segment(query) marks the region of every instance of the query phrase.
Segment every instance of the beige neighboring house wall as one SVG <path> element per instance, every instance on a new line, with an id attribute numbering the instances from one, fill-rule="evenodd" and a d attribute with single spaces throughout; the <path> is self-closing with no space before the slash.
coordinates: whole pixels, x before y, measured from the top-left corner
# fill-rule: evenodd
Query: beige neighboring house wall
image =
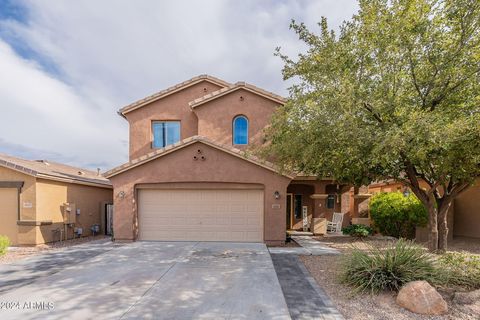
<path id="1" fill-rule="evenodd" d="M 474 185 L 458 196 L 455 200 L 454 206 L 455 210 L 455 215 L 453 231 L 454 235 L 480 238 L 480 177 Z"/>
<path id="2" fill-rule="evenodd" d="M 16 223 L 18 219 L 18 188 L 0 188 L 0 235 L 7 236 L 12 244 L 17 244 L 17 232 L 18 232 Z"/>
<path id="3" fill-rule="evenodd" d="M 112 188 L 108 180 L 90 171 L 55 163 L 47 164 L 43 162 L 26 160 L 0 154 L 0 223 L 0 234 L 8 235 L 13 245 L 35 245 L 59 240 L 59 233 L 54 234 L 53 229 L 65 230 L 62 213 L 64 203 L 72 203 L 80 210 L 80 214 L 76 216 L 76 225 L 66 228 L 68 239 L 73 237 L 74 228 L 83 227 L 83 237 L 91 234 L 90 227 L 94 224 L 104 225 L 105 204 L 113 203 Z M 4 187 L 17 182 L 22 182 L 23 186 L 19 189 Z"/>
<path id="4" fill-rule="evenodd" d="M 20 210 L 20 218 L 27 220 L 35 220 L 36 192 L 36 187 L 35 178 L 30 176 L 4 167 L 0 167 L 0 181 L 19 182 L 23 182 L 23 186 L 20 193 L 17 188 L 0 188 L 0 235 L 5 235 L 9 237 L 10 241 L 14 246 L 24 241 L 25 236 L 19 233 L 21 227 L 17 225 L 18 215 Z M 35 235 L 27 235 L 27 237 L 35 237 Z M 26 208 L 23 207 L 25 203 Z"/>
<path id="5" fill-rule="evenodd" d="M 93 224 L 103 225 L 102 221 L 105 203 L 111 203 L 112 199 L 112 190 L 108 189 L 54 181 L 50 181 L 45 179 L 38 179 L 37 184 L 37 220 L 44 221 L 51 220 L 52 224 L 39 227 L 35 226 L 37 243 L 51 242 L 59 239 L 54 239 L 52 230 L 64 227 L 62 212 L 64 203 L 71 203 L 75 204 L 75 210 L 80 210 L 80 214 L 76 216 L 76 220 L 75 227 L 79 227 L 83 229 L 83 235 L 88 236 L 92 234 L 90 229 Z M 67 228 L 68 237 L 73 237 L 73 228 Z"/>

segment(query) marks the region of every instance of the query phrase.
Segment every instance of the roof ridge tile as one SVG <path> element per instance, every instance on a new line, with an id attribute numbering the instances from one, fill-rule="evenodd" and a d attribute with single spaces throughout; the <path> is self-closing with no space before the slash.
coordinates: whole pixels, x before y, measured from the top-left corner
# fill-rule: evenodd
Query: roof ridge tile
<path id="1" fill-rule="evenodd" d="M 239 81 L 232 85 L 219 89 L 201 97 L 193 100 L 189 102 L 190 109 L 192 109 L 218 97 L 220 97 L 227 93 L 235 91 L 242 88 L 245 88 L 254 93 L 258 94 L 275 101 L 283 104 L 287 101 L 287 99 L 279 95 L 243 81 Z"/>
<path id="2" fill-rule="evenodd" d="M 146 104 L 157 100 L 156 98 L 163 97 L 175 92 L 178 89 L 191 85 L 195 84 L 198 80 L 208 80 L 219 85 L 226 87 L 231 86 L 231 84 L 221 79 L 212 76 L 207 74 L 203 74 L 194 77 L 188 80 L 181 82 L 152 94 L 145 97 L 127 105 L 119 109 L 118 113 L 124 116 L 124 114 L 134 110 Z"/>

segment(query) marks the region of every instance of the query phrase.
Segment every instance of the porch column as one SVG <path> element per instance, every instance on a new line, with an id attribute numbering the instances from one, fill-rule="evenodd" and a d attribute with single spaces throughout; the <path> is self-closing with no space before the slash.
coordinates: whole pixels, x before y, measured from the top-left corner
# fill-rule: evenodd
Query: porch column
<path id="1" fill-rule="evenodd" d="M 349 205 L 350 203 L 349 214 L 351 218 L 359 217 L 358 216 L 358 211 L 359 199 L 355 196 L 358 195 L 359 189 L 358 187 L 352 187 L 350 190 L 350 198 Z"/>
<path id="2" fill-rule="evenodd" d="M 314 184 L 314 192 L 315 192 L 311 197 L 313 200 L 313 207 L 312 218 L 324 218 L 326 213 L 325 200 L 327 196 L 326 193 L 326 186 L 324 183 L 318 182 Z"/>
<path id="3" fill-rule="evenodd" d="M 328 196 L 326 193 L 326 185 L 320 182 L 314 183 L 314 194 L 310 195 L 310 197 L 313 201 L 313 207 L 312 218 L 311 231 L 315 234 L 326 234 L 326 220 L 325 216 L 326 214 L 326 210 L 325 201 Z"/>

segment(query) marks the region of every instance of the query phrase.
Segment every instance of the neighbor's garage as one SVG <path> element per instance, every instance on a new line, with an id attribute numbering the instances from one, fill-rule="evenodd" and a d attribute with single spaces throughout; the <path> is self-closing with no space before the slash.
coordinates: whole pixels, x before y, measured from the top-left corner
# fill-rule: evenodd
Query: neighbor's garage
<path id="1" fill-rule="evenodd" d="M 221 241 L 244 242 L 263 242 L 264 238 L 263 231 L 264 227 L 264 190 L 230 190 L 226 189 L 206 190 L 190 190 L 174 189 L 170 190 L 140 189 L 138 193 L 138 202 L 139 240 L 188 241 Z"/>
<path id="2" fill-rule="evenodd" d="M 12 244 L 17 244 L 17 231 L 18 209 L 18 188 L 0 188 L 0 235 L 7 236 Z"/>

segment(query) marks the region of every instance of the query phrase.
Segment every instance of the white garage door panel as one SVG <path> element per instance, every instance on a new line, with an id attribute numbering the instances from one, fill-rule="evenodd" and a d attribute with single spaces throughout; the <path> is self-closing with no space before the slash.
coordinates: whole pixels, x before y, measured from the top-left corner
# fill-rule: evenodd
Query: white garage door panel
<path id="1" fill-rule="evenodd" d="M 139 213 L 139 240 L 216 241 L 263 242 L 263 204 L 264 200 L 263 191 L 259 190 L 161 190 L 145 189 L 138 192 Z"/>

